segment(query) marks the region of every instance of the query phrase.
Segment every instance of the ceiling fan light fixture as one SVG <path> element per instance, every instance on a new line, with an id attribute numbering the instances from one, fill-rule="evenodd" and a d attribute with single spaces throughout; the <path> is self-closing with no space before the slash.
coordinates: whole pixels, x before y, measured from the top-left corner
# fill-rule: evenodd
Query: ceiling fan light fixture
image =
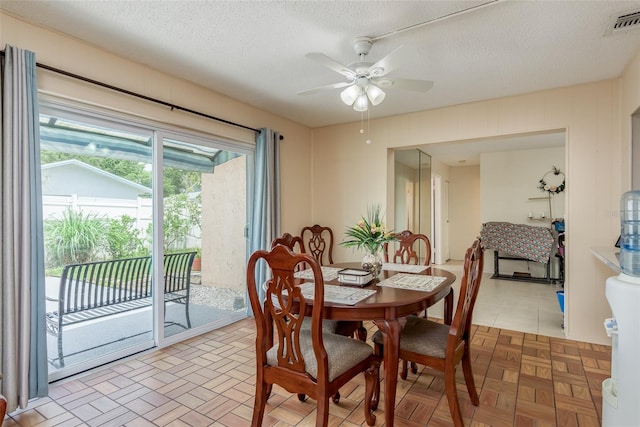
<path id="1" fill-rule="evenodd" d="M 355 85 L 351 85 L 341 92 L 340 96 L 343 103 L 350 106 L 353 105 L 356 100 L 360 94 L 360 92 L 359 88 Z"/>
<path id="2" fill-rule="evenodd" d="M 365 93 L 361 93 L 354 102 L 353 107 L 354 110 L 359 112 L 363 112 L 368 110 L 368 99 L 366 94 Z"/>
<path id="3" fill-rule="evenodd" d="M 372 105 L 376 106 L 380 104 L 385 98 L 386 95 L 384 91 L 378 87 L 374 85 L 370 84 L 366 89 L 366 92 L 368 97 L 372 104 Z"/>

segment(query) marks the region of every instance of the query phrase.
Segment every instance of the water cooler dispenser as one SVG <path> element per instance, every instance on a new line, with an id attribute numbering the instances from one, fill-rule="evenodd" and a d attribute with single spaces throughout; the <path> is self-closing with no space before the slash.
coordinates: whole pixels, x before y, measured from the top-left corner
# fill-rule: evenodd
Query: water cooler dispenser
<path id="1" fill-rule="evenodd" d="M 605 321 L 605 328 L 612 339 L 612 353 L 611 378 L 606 379 L 602 384 L 603 404 L 602 423 L 603 427 L 640 427 L 640 191 L 632 191 L 624 194 L 621 203 L 621 247 L 620 260 L 621 274 L 606 280 L 606 296 L 614 317 Z"/>

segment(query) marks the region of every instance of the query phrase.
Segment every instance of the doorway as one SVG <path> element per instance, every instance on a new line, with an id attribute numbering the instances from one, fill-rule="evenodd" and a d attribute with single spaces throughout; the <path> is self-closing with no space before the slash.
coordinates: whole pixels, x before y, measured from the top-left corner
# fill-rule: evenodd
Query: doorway
<path id="1" fill-rule="evenodd" d="M 550 226 L 551 222 L 547 212 L 546 223 L 529 220 L 529 212 L 535 213 L 537 218 L 549 208 L 534 198 L 546 195 L 538 189 L 539 181 L 545 173 L 555 165 L 566 173 L 565 156 L 565 131 L 555 131 L 547 132 L 438 143 L 421 146 L 421 150 L 431 155 L 433 174 L 441 177 L 441 182 L 447 182 L 450 259 L 462 260 L 467 247 L 479 235 L 483 222 L 498 221 Z M 555 217 L 562 217 L 564 213 L 564 194 L 554 198 L 553 212 Z M 491 265 L 490 260 L 486 260 L 485 265 Z"/>
<path id="2" fill-rule="evenodd" d="M 432 201 L 432 220 L 433 250 L 432 263 L 439 265 L 443 264 L 450 259 L 449 242 L 449 206 L 448 193 L 449 195 L 448 181 L 442 179 L 439 174 L 434 174 L 432 180 L 432 186 L 433 192 Z"/>

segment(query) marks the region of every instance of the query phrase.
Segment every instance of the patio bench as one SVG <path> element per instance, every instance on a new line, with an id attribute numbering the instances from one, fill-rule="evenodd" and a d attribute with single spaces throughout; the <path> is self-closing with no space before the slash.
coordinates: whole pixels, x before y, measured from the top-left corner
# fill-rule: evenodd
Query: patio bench
<path id="1" fill-rule="evenodd" d="M 91 262 L 68 265 L 63 268 L 60 280 L 56 311 L 46 313 L 46 327 L 49 334 L 57 337 L 58 358 L 59 366 L 64 366 L 62 331 L 65 327 L 83 322 L 150 306 L 153 302 L 152 269 L 152 256 L 141 257 Z M 189 303 L 191 273 L 192 265 L 196 252 L 165 254 L 163 271 L 164 281 L 164 293 L 165 315 L 167 302 L 182 303 L 185 309 L 186 326 L 176 322 L 168 322 L 186 328 L 190 328 Z"/>

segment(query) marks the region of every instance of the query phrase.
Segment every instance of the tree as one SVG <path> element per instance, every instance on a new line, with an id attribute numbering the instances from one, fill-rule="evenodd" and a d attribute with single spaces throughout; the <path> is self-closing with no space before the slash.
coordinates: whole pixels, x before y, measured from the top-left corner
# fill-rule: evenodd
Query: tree
<path id="1" fill-rule="evenodd" d="M 41 153 L 41 163 L 46 164 L 71 159 L 75 159 L 128 180 L 147 187 L 151 187 L 152 183 L 152 172 L 147 163 L 134 161 L 94 156 L 88 156 L 43 150 Z M 163 193 L 165 197 L 177 194 L 199 191 L 201 187 L 201 172 L 191 171 L 186 171 L 179 168 L 165 167 L 163 171 Z"/>

